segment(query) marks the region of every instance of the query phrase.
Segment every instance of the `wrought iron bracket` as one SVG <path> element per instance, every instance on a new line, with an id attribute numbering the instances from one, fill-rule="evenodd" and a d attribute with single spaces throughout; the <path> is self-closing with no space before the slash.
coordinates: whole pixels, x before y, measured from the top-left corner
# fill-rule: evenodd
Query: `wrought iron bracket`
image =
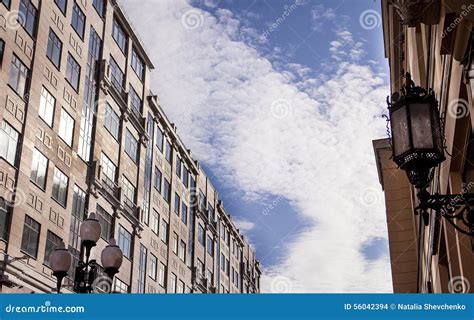
<path id="1" fill-rule="evenodd" d="M 423 189 L 418 192 L 419 206 L 415 208 L 415 213 L 422 215 L 425 225 L 429 225 L 429 216 L 430 210 L 435 213 L 437 218 L 443 217 L 457 230 L 462 233 L 472 237 L 474 236 L 474 194 L 467 193 L 447 195 L 441 195 L 438 193 L 431 195 L 429 193 L 426 189 Z M 462 223 L 456 223 L 455 220 Z"/>

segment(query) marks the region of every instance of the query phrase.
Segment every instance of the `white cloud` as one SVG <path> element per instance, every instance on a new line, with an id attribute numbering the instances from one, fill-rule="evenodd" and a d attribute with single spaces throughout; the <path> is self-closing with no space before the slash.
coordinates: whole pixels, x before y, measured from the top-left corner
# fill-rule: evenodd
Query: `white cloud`
<path id="1" fill-rule="evenodd" d="M 281 264 L 266 269 L 262 284 L 264 290 L 270 291 L 275 279 L 288 279 L 294 292 L 322 292 L 387 291 L 391 289 L 390 268 L 387 256 L 374 261 L 367 261 L 361 252 L 364 244 L 377 237 L 386 238 L 386 222 L 382 203 L 369 208 L 361 203 L 361 191 L 368 189 L 379 188 L 371 143 L 372 138 L 385 135 L 385 122 L 379 118 L 388 89 L 382 75 L 376 74 L 371 67 L 359 63 L 362 42 L 359 46 L 350 33 L 342 31 L 335 40 L 345 45 L 351 58 L 333 66 L 333 71 L 295 86 L 290 75 L 274 69 L 271 63 L 254 48 L 239 40 L 239 29 L 231 13 L 222 11 L 217 18 L 201 10 L 203 25 L 191 30 L 182 27 L 180 16 L 190 8 L 185 1 L 168 0 L 152 1 L 124 0 L 128 12 L 147 45 L 157 69 L 152 76 L 154 91 L 159 94 L 163 107 L 171 119 L 178 124 L 179 133 L 198 159 L 205 162 L 228 183 L 254 197 L 269 194 L 284 196 L 296 207 L 300 215 L 311 224 L 288 245 L 274 244 L 289 249 Z M 303 77 L 307 75 L 303 65 L 294 65 L 292 71 L 300 72 Z"/>
<path id="2" fill-rule="evenodd" d="M 239 230 L 245 234 L 246 234 L 251 230 L 255 228 L 255 224 L 252 222 L 248 220 L 240 218 L 233 218 L 233 221 L 236 226 Z"/>

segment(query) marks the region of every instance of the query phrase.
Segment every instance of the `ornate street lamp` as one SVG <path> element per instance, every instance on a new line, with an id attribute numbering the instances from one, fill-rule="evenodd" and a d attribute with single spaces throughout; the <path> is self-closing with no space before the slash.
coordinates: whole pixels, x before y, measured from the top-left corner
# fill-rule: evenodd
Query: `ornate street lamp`
<path id="1" fill-rule="evenodd" d="M 474 237 L 474 194 L 463 193 L 458 195 L 443 195 L 437 194 L 431 195 L 427 190 L 433 177 L 433 169 L 445 160 L 444 151 L 444 134 L 439 116 L 438 103 L 432 90 L 428 91 L 415 85 L 409 73 L 406 73 L 406 81 L 401 93 L 394 93 L 390 100 L 387 96 L 387 101 L 391 126 L 393 159 L 401 169 L 405 171 L 409 180 L 418 190 L 419 206 L 415 209 L 415 213 L 421 213 L 426 226 L 429 222 L 429 210 L 434 211 L 437 216 L 444 216 L 458 231 Z M 456 220 L 460 221 L 464 226 L 457 225 Z"/>
<path id="2" fill-rule="evenodd" d="M 70 254 L 66 248 L 64 242 L 61 241 L 59 245 L 50 255 L 50 266 L 53 271 L 53 275 L 57 278 L 57 293 L 60 293 L 60 290 L 62 283 L 63 278 L 67 275 L 68 271 L 70 268 L 72 259 Z"/>
<path id="3" fill-rule="evenodd" d="M 94 283 L 98 276 L 98 266 L 95 260 L 89 260 L 91 249 L 95 246 L 101 235 L 101 227 L 99 222 L 95 217 L 95 213 L 90 213 L 88 218 L 83 221 L 80 227 L 81 249 L 85 249 L 85 261 L 81 259 L 75 269 L 75 276 L 73 290 L 78 293 L 88 293 L 92 292 Z M 57 291 L 59 294 L 63 279 L 66 275 L 71 265 L 71 255 L 65 247 L 63 242 L 50 254 L 50 263 L 53 274 L 57 279 Z M 101 254 L 101 260 L 104 270 L 108 277 L 108 282 L 111 284 L 116 273 L 118 272 L 123 260 L 123 254 L 121 250 L 116 244 L 115 239 L 110 239 L 108 244 Z"/>

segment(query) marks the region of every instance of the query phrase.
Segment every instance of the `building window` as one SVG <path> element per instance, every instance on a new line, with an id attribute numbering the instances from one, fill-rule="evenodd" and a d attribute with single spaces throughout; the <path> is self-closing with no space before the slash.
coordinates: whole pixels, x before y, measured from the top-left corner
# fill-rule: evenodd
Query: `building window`
<path id="1" fill-rule="evenodd" d="M 51 30 L 50 28 L 49 33 L 47 48 L 47 56 L 57 69 L 61 68 L 60 67 L 60 64 L 62 48 L 62 43 L 52 29 Z"/>
<path id="2" fill-rule="evenodd" d="M 63 109 L 61 109 L 61 116 L 59 130 L 58 134 L 69 147 L 73 146 L 72 145 L 73 140 L 74 126 L 75 122 L 73 118 Z"/>
<path id="3" fill-rule="evenodd" d="M 30 180 L 39 187 L 44 190 L 46 185 L 47 172 L 48 166 L 48 159 L 40 152 L 35 148 L 33 152 L 32 163 L 30 174 Z"/>
<path id="4" fill-rule="evenodd" d="M 150 227 L 153 232 L 157 235 L 159 234 L 159 225 L 160 217 L 158 212 L 154 209 L 153 208 L 152 213 L 150 219 Z"/>
<path id="5" fill-rule="evenodd" d="M 42 87 L 38 114 L 42 120 L 51 127 L 53 126 L 54 113 L 56 100 L 45 87 Z"/>
<path id="6" fill-rule="evenodd" d="M 124 74 L 112 56 L 110 56 L 110 67 L 111 81 L 113 86 L 121 93 L 125 90 L 123 88 L 124 86 Z"/>
<path id="7" fill-rule="evenodd" d="M 175 212 L 179 217 L 180 213 L 180 208 L 181 200 L 178 194 L 176 192 L 175 194 L 175 199 L 174 210 Z"/>
<path id="8" fill-rule="evenodd" d="M 155 139 L 155 143 L 158 148 L 162 153 L 163 151 L 163 147 L 164 137 L 163 133 L 159 127 L 157 126 L 155 131 L 156 133 Z"/>
<path id="9" fill-rule="evenodd" d="M 177 278 L 175 274 L 173 272 L 171 275 L 171 289 L 170 287 L 171 293 L 176 293 L 177 291 Z"/>
<path id="10" fill-rule="evenodd" d="M 222 271 L 225 271 L 225 257 L 223 253 L 221 253 L 220 262 L 220 267 Z"/>
<path id="11" fill-rule="evenodd" d="M 112 226 L 112 216 L 105 211 L 101 206 L 97 205 L 97 219 L 98 219 L 101 226 L 101 238 L 102 238 L 107 241 L 113 237 Z"/>
<path id="12" fill-rule="evenodd" d="M 204 228 L 200 223 L 198 226 L 198 242 L 203 246 L 205 246 L 205 232 Z"/>
<path id="13" fill-rule="evenodd" d="M 44 264 L 48 266 L 50 265 L 49 261 L 49 257 L 52 251 L 54 250 L 61 244 L 62 240 L 61 238 L 52 232 L 48 230 L 47 232 L 47 236 L 45 249 L 44 258 Z"/>
<path id="14" fill-rule="evenodd" d="M 162 173 L 156 166 L 155 168 L 155 174 L 154 185 L 158 192 L 161 193 L 162 177 Z"/>
<path id="15" fill-rule="evenodd" d="M 211 236 L 208 235 L 207 238 L 207 251 L 212 257 L 214 254 L 214 242 Z"/>
<path id="16" fill-rule="evenodd" d="M 101 171 L 104 176 L 106 181 L 109 183 L 113 184 L 115 183 L 116 175 L 116 167 L 114 163 L 103 153 L 101 153 L 100 166 L 101 164 Z"/>
<path id="17" fill-rule="evenodd" d="M 54 2 L 55 2 L 57 6 L 64 15 L 66 14 L 67 4 L 67 0 L 54 0 Z"/>
<path id="18" fill-rule="evenodd" d="M 169 203 L 170 203 L 171 199 L 171 186 L 168 180 L 165 177 L 164 181 L 163 196 L 166 202 Z"/>
<path id="19" fill-rule="evenodd" d="M 104 0 L 93 0 L 93 6 L 99 15 L 100 17 L 104 17 L 105 9 L 105 7 Z"/>
<path id="20" fill-rule="evenodd" d="M 226 273 L 228 277 L 230 274 L 230 263 L 229 259 L 226 259 Z"/>
<path id="21" fill-rule="evenodd" d="M 36 260 L 38 250 L 38 246 L 40 233 L 40 224 L 29 216 L 25 214 L 25 218 L 22 237 L 21 248 L 22 251 L 30 256 L 34 257 Z"/>
<path id="22" fill-rule="evenodd" d="M 118 22 L 116 18 L 114 17 L 112 29 L 112 34 L 113 38 L 123 53 L 126 53 L 127 39 L 127 38 L 124 31 L 122 27 Z"/>
<path id="23" fill-rule="evenodd" d="M 73 9 L 71 24 L 73 28 L 79 36 L 82 40 L 84 36 L 85 22 L 86 18 L 83 12 L 80 8 L 76 2 L 74 2 Z"/>
<path id="24" fill-rule="evenodd" d="M 129 130 L 127 128 L 125 139 L 125 151 L 127 155 L 131 158 L 134 163 L 138 163 L 138 142 Z"/>
<path id="25" fill-rule="evenodd" d="M 129 96 L 130 94 L 130 101 L 131 107 L 133 111 L 140 115 L 141 113 L 142 105 L 142 101 L 140 98 L 138 94 L 132 86 L 130 84 Z"/>
<path id="26" fill-rule="evenodd" d="M 31 37 L 35 37 L 36 27 L 37 10 L 30 0 L 21 0 L 20 3 L 19 8 L 18 19 L 19 23 L 23 26 L 26 31 Z"/>
<path id="27" fill-rule="evenodd" d="M 140 80 L 143 81 L 144 75 L 144 66 L 143 62 L 139 56 L 138 55 L 135 49 L 132 50 L 131 64 L 132 68 Z"/>
<path id="28" fill-rule="evenodd" d="M 168 229 L 169 231 L 168 223 L 164 220 L 162 220 L 161 228 L 161 232 L 160 237 L 162 241 L 166 244 L 168 243 Z"/>
<path id="29" fill-rule="evenodd" d="M 179 280 L 178 283 L 177 293 L 184 294 L 184 291 L 185 285 L 183 281 Z"/>
<path id="30" fill-rule="evenodd" d="M 213 285 L 214 283 L 214 275 L 212 271 L 213 270 L 208 269 L 207 272 L 207 277 L 210 284 Z"/>
<path id="31" fill-rule="evenodd" d="M 127 284 L 116 277 L 115 276 L 114 292 L 119 293 L 128 293 L 128 286 Z"/>
<path id="32" fill-rule="evenodd" d="M 158 281 L 160 286 L 164 288 L 165 288 L 166 274 L 166 266 L 162 263 L 160 261 L 159 275 L 159 279 Z"/>
<path id="33" fill-rule="evenodd" d="M 4 51 L 5 47 L 5 43 L 3 39 L 0 39 L 0 65 L 2 64 L 3 60 Z"/>
<path id="34" fill-rule="evenodd" d="M 145 293 L 145 279 L 146 271 L 147 255 L 147 251 L 146 247 L 142 244 L 140 244 L 139 263 L 138 270 L 139 268 L 138 287 L 138 293 Z"/>
<path id="35" fill-rule="evenodd" d="M 9 238 L 9 233 L 11 217 L 11 209 L 6 200 L 2 198 L 0 198 L 0 239 L 5 240 L 5 242 L 8 242 Z"/>
<path id="36" fill-rule="evenodd" d="M 80 189 L 76 184 L 73 189 L 72 212 L 70 227 L 69 244 L 72 248 L 76 249 L 80 248 L 79 234 L 81 222 L 84 220 L 85 214 L 85 201 L 86 196 L 84 191 Z"/>
<path id="37" fill-rule="evenodd" d="M 120 124 L 120 120 L 118 115 L 108 103 L 107 102 L 105 106 L 104 125 L 105 127 L 109 133 L 113 136 L 115 140 L 118 140 Z"/>
<path id="38" fill-rule="evenodd" d="M 173 233 L 172 247 L 173 253 L 178 254 L 178 236 L 176 232 Z"/>
<path id="39" fill-rule="evenodd" d="M 122 187 L 125 203 L 128 206 L 132 209 L 134 209 L 135 205 L 135 197 L 136 189 L 134 185 L 124 176 L 123 175 L 122 183 Z"/>
<path id="40" fill-rule="evenodd" d="M 187 189 L 189 186 L 189 173 L 188 169 L 183 167 L 182 174 L 182 179 L 183 183 Z"/>
<path id="41" fill-rule="evenodd" d="M 77 91 L 78 91 L 79 87 L 80 69 L 81 69 L 79 65 L 75 59 L 74 59 L 70 53 L 68 55 L 66 71 L 66 79 L 73 88 Z"/>
<path id="42" fill-rule="evenodd" d="M 181 213 L 181 218 L 184 224 L 187 225 L 188 209 L 188 208 L 184 202 L 182 202 Z"/>
<path id="43" fill-rule="evenodd" d="M 178 255 L 180 259 L 184 262 L 186 261 L 186 243 L 182 240 L 180 240 L 179 247 L 179 255 Z"/>
<path id="44" fill-rule="evenodd" d="M 179 157 L 176 157 L 176 174 L 178 178 L 181 178 L 182 165 L 181 160 Z"/>
<path id="45" fill-rule="evenodd" d="M 211 221 L 215 220 L 215 211 L 211 204 L 209 202 L 208 205 L 208 219 Z"/>
<path id="46" fill-rule="evenodd" d="M 198 276 L 199 277 L 203 276 L 204 270 L 204 264 L 198 257 L 196 265 L 196 272 Z"/>
<path id="47" fill-rule="evenodd" d="M 131 259 L 131 245 L 132 237 L 130 233 L 124 228 L 120 225 L 119 224 L 118 241 L 118 245 L 122 251 L 124 256 L 129 259 Z"/>
<path id="48" fill-rule="evenodd" d="M 171 144 L 167 141 L 169 140 L 166 140 L 166 144 L 165 157 L 168 162 L 171 163 L 172 159 L 172 149 Z"/>
<path id="49" fill-rule="evenodd" d="M 12 89 L 21 97 L 25 99 L 27 98 L 26 94 L 28 81 L 29 81 L 29 70 L 26 66 L 20 59 L 13 55 L 9 75 L 9 84 Z"/>
<path id="50" fill-rule="evenodd" d="M 5 160 L 13 166 L 15 166 L 17 149 L 19 137 L 19 133 L 11 126 L 4 120 L 0 129 L 0 157 L 4 158 Z"/>
<path id="51" fill-rule="evenodd" d="M 55 166 L 54 173 L 53 183 L 52 194 L 52 198 L 58 202 L 60 204 L 65 207 L 66 207 L 67 200 L 68 178 L 67 176 L 56 167 Z"/>
<path id="52" fill-rule="evenodd" d="M 1 1 L 5 6 L 7 9 L 10 9 L 11 1 L 12 0 L 1 0 Z"/>
<path id="53" fill-rule="evenodd" d="M 158 259 L 152 254 L 150 254 L 150 261 L 148 273 L 149 277 L 153 279 L 154 280 L 156 280 L 157 274 L 157 269 Z"/>

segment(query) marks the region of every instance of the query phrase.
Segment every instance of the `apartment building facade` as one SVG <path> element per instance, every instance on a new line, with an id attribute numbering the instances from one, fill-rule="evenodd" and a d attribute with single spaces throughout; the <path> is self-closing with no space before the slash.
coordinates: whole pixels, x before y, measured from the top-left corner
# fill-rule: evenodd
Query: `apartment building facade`
<path id="1" fill-rule="evenodd" d="M 426 89 L 432 88 L 439 103 L 439 110 L 444 130 L 446 150 L 446 160 L 435 169 L 430 187 L 430 193 L 451 194 L 474 193 L 474 130 L 474 106 L 473 102 L 474 84 L 474 39 L 473 35 L 474 5 L 473 1 L 445 0 L 395 1 L 382 0 L 382 13 L 385 53 L 389 63 L 391 93 L 400 92 L 405 80 L 403 76 L 408 71 L 416 85 Z M 445 218 L 431 214 L 428 226 L 424 222 L 421 215 L 416 215 L 414 209 L 419 203 L 416 190 L 409 182 L 404 171 L 394 163 L 389 139 L 374 140 L 374 148 L 380 180 L 385 196 L 392 275 L 394 292 L 444 292 L 474 292 L 474 242 L 473 238 L 456 230 Z M 461 222 L 457 219 L 456 224 L 461 227 Z"/>
<path id="2" fill-rule="evenodd" d="M 163 112 L 158 98 L 150 89 L 150 74 L 154 67 L 124 11 L 115 0 L 1 0 L 0 8 L 0 177 L 0 292 L 52 292 L 56 281 L 49 266 L 49 254 L 63 240 L 73 257 L 73 264 L 65 283 L 65 291 L 71 291 L 74 268 L 81 255 L 79 227 L 90 211 L 95 213 L 102 226 L 101 238 L 91 255 L 100 262 L 99 254 L 111 238 L 115 238 L 124 255 L 124 261 L 111 289 L 115 292 L 132 293 L 255 293 L 260 291 L 260 266 L 247 240 L 240 234 L 206 174 L 178 136 L 176 127 Z"/>

